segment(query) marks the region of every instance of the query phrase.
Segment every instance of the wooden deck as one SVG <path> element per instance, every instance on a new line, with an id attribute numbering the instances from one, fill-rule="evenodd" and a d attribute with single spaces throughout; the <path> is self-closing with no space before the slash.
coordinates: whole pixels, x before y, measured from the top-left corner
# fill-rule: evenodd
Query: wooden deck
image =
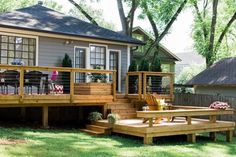
<path id="1" fill-rule="evenodd" d="M 191 142 L 195 142 L 196 138 L 196 133 L 198 133 L 209 132 L 211 135 L 211 139 L 214 135 L 215 136 L 214 132 L 225 131 L 227 132 L 226 140 L 231 142 L 232 138 L 233 132 L 235 126 L 235 122 L 217 121 L 213 123 L 208 120 L 203 119 L 199 119 L 193 118 L 192 120 L 192 124 L 190 125 L 189 126 L 184 117 L 178 117 L 173 121 L 175 122 L 168 122 L 167 120 L 163 120 L 161 124 L 155 124 L 151 127 L 150 128 L 148 123 L 141 123 L 144 121 L 141 119 L 134 119 L 120 120 L 118 123 L 111 126 L 108 122 L 107 120 L 101 120 L 97 122 L 96 121 L 96 125 L 104 126 L 109 127 L 109 125 L 112 129 L 112 132 L 141 137 L 145 138 L 144 139 L 144 144 L 151 144 L 153 139 L 153 137 L 168 136 L 175 135 L 188 135 L 188 141 Z"/>

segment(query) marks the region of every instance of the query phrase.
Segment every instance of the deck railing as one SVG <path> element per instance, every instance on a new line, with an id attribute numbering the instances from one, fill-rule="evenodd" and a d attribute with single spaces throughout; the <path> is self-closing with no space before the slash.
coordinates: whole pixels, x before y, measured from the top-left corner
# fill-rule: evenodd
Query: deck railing
<path id="1" fill-rule="evenodd" d="M 26 95 L 65 95 L 70 97 L 71 102 L 73 102 L 74 95 L 93 95 L 93 89 L 87 89 L 91 87 L 91 82 L 96 82 L 96 84 L 102 84 L 105 92 L 101 93 L 97 91 L 98 94 L 113 95 L 114 100 L 116 97 L 116 71 L 112 70 L 85 69 L 79 68 L 50 67 L 42 66 L 30 66 L 8 65 L 4 65 L 0 64 L 0 95 L 19 95 L 21 102 Z M 79 91 L 76 90 L 79 89 Z"/>
<path id="2" fill-rule="evenodd" d="M 174 81 L 174 73 L 151 72 L 150 72 L 141 71 L 139 72 L 128 72 L 126 76 L 126 95 L 131 96 L 138 96 L 139 99 L 145 99 L 147 93 L 157 93 L 160 98 L 168 99 L 172 100 L 173 99 L 173 95 L 174 85 L 173 87 Z"/>

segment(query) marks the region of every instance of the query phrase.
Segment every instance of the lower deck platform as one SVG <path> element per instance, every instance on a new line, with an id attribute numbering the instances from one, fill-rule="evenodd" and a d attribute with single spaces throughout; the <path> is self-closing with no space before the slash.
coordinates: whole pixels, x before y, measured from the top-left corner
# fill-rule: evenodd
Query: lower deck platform
<path id="1" fill-rule="evenodd" d="M 233 132 L 235 126 L 234 122 L 221 121 L 217 121 L 214 123 L 210 122 L 209 120 L 193 118 L 192 120 L 192 124 L 188 125 L 184 117 L 176 117 L 174 121 L 172 122 L 168 122 L 168 121 L 164 119 L 161 124 L 155 124 L 151 127 L 150 128 L 148 123 L 143 123 L 143 119 L 133 119 L 119 120 L 119 122 L 113 125 L 109 124 L 107 120 L 101 120 L 97 122 L 96 121 L 96 125 L 104 126 L 112 128 L 112 132 L 141 137 L 145 138 L 144 139 L 144 144 L 151 144 L 153 140 L 153 137 L 167 136 L 176 135 L 187 135 L 188 138 L 187 138 L 189 142 L 195 142 L 196 138 L 196 133 L 210 132 L 210 136 L 214 141 L 215 137 L 215 133 L 218 132 L 225 131 L 227 132 L 226 136 L 226 140 L 230 142 L 232 140 Z"/>

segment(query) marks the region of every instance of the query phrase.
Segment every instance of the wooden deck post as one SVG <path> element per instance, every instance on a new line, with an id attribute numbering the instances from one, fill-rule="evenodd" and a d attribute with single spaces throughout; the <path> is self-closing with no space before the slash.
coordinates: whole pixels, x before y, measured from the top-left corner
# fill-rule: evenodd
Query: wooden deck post
<path id="1" fill-rule="evenodd" d="M 105 104 L 103 106 L 103 114 L 105 120 L 107 117 L 107 112 L 108 106 L 109 105 Z"/>
<path id="2" fill-rule="evenodd" d="M 142 73 L 139 73 L 138 78 L 138 88 L 139 100 L 143 99 L 142 98 Z"/>
<path id="3" fill-rule="evenodd" d="M 19 99 L 20 103 L 23 102 L 24 90 L 24 69 L 22 66 L 20 69 L 20 78 L 19 85 L 19 89 L 20 101 Z"/>
<path id="4" fill-rule="evenodd" d="M 231 142 L 233 138 L 233 130 L 229 130 L 227 131 L 226 132 L 226 140 L 227 142 Z"/>
<path id="5" fill-rule="evenodd" d="M 187 141 L 193 143 L 197 142 L 196 141 L 196 134 L 188 134 L 187 137 Z"/>
<path id="6" fill-rule="evenodd" d="M 146 73 L 143 73 L 143 97 L 145 100 L 146 97 L 146 93 L 147 83 L 147 79 L 146 75 L 147 77 Z"/>
<path id="7" fill-rule="evenodd" d="M 116 81 L 117 83 L 116 76 L 116 71 L 114 71 L 113 74 L 113 101 L 116 101 Z"/>
<path id="8" fill-rule="evenodd" d="M 149 118 L 149 127 L 153 127 L 153 118 Z"/>
<path id="9" fill-rule="evenodd" d="M 215 142 L 216 140 L 216 132 L 210 132 L 209 135 L 210 139 Z"/>
<path id="10" fill-rule="evenodd" d="M 192 124 L 191 120 L 191 116 L 187 116 L 187 124 L 190 125 Z"/>
<path id="11" fill-rule="evenodd" d="M 43 106 L 42 109 L 42 124 L 44 128 L 48 128 L 48 106 Z"/>
<path id="12" fill-rule="evenodd" d="M 143 142 L 145 145 L 149 145 L 153 144 L 153 137 L 149 137 L 145 135 L 143 141 Z"/>
<path id="13" fill-rule="evenodd" d="M 126 97 L 129 93 L 129 76 L 130 75 L 126 74 Z"/>
<path id="14" fill-rule="evenodd" d="M 71 70 L 70 73 L 70 102 L 73 103 L 74 101 L 74 86 L 75 80 L 74 82 L 75 77 L 75 73 L 74 75 L 75 71 L 73 70 Z"/>

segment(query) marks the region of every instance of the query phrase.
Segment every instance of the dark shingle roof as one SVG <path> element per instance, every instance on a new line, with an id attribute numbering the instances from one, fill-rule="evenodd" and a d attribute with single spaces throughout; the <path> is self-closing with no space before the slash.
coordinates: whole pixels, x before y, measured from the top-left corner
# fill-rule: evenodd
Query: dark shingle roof
<path id="1" fill-rule="evenodd" d="M 53 33 L 58 34 L 69 35 L 83 37 L 100 39 L 127 43 L 136 44 L 145 44 L 140 41 L 113 31 L 97 26 L 70 16 L 67 16 L 63 14 L 53 10 L 40 5 L 35 5 L 30 7 L 19 9 L 15 11 L 0 14 L 0 27 L 10 27 L 36 31 Z"/>
<path id="2" fill-rule="evenodd" d="M 188 85 L 236 85 L 236 57 L 232 57 L 234 58 L 226 58 L 219 61 L 211 66 L 194 77 L 194 78 L 187 82 Z"/>

